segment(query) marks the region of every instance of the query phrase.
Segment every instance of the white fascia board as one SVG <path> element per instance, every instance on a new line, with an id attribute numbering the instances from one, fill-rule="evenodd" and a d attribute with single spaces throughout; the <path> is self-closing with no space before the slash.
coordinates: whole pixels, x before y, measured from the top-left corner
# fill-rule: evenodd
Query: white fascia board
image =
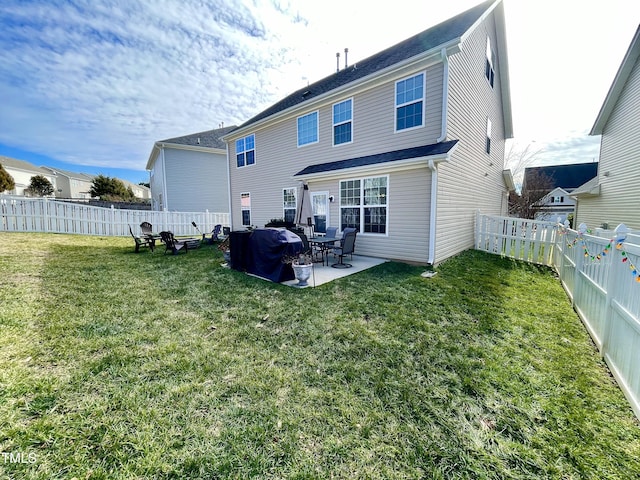
<path id="1" fill-rule="evenodd" d="M 640 56 L 640 26 L 639 26 L 628 49 L 616 75 L 594 124 L 589 134 L 593 136 L 602 134 L 605 126 L 630 75 L 637 60 Z"/>

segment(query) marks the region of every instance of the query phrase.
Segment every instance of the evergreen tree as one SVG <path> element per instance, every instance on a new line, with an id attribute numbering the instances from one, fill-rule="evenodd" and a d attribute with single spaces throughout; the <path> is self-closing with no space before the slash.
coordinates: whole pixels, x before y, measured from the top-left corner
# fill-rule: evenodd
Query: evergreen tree
<path id="1" fill-rule="evenodd" d="M 15 188 L 15 182 L 13 178 L 4 168 L 0 163 L 0 193 L 6 191 L 11 190 Z"/>
<path id="2" fill-rule="evenodd" d="M 36 176 L 31 177 L 29 188 L 25 189 L 25 194 L 32 196 L 38 196 L 42 197 L 44 196 L 51 195 L 54 191 L 54 187 L 48 179 L 42 175 L 36 175 Z"/>

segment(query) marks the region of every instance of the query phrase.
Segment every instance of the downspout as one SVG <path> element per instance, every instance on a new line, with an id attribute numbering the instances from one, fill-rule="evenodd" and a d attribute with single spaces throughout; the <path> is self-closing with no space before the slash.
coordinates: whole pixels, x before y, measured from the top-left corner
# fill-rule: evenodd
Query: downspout
<path id="1" fill-rule="evenodd" d="M 227 162 L 226 160 L 227 168 L 227 179 L 228 201 L 229 225 L 231 230 L 233 230 L 233 220 L 232 209 L 231 186 L 230 162 L 229 149 L 229 143 L 225 141 L 226 145 L 226 152 Z"/>
<path id="2" fill-rule="evenodd" d="M 438 171 L 434 161 L 430 158 L 428 166 L 431 171 L 431 194 L 430 207 L 429 230 L 428 264 L 433 265 L 435 261 L 436 227 L 437 217 L 437 201 L 438 179 Z M 449 63 L 446 48 L 441 49 L 441 57 L 443 64 L 443 83 L 441 113 L 441 136 L 435 141 L 439 143 L 446 140 L 447 134 L 448 100 L 449 78 Z"/>
<path id="3" fill-rule="evenodd" d="M 435 262 L 436 223 L 437 201 L 437 194 L 438 174 L 437 167 L 431 158 L 428 165 L 431 172 L 431 195 L 430 208 L 429 231 L 428 262 L 432 266 Z"/>
<path id="4" fill-rule="evenodd" d="M 165 149 L 164 144 L 161 145 L 162 161 L 163 184 L 163 194 L 162 211 L 167 211 L 168 202 L 167 189 L 166 172 Z"/>
<path id="5" fill-rule="evenodd" d="M 441 49 L 441 57 L 443 64 L 443 82 L 441 114 L 441 136 L 436 140 L 436 144 L 446 140 L 447 134 L 447 127 L 448 105 L 449 74 L 449 63 L 446 48 Z"/>

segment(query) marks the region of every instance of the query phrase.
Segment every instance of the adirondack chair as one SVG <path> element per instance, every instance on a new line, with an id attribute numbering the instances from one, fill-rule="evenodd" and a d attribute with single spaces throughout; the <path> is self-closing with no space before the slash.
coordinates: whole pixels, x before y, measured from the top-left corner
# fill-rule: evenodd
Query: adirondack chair
<path id="1" fill-rule="evenodd" d="M 134 234 L 130 225 L 129 224 L 129 229 L 130 233 L 134 240 L 135 244 L 135 253 L 139 252 L 140 247 L 148 247 L 153 253 L 155 246 L 155 240 L 151 237 L 139 237 Z"/>
<path id="2" fill-rule="evenodd" d="M 182 251 L 188 254 L 188 242 L 194 240 L 194 239 L 177 240 L 174 235 L 171 231 L 163 231 L 159 233 L 162 241 L 165 245 L 165 253 L 169 251 L 175 255 Z"/>

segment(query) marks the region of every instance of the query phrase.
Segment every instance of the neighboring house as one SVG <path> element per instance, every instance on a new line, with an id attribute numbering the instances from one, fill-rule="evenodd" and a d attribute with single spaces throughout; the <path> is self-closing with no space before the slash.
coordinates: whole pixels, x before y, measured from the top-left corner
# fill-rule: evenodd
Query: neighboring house
<path id="1" fill-rule="evenodd" d="M 78 199 L 87 199 L 91 198 L 89 191 L 92 185 L 93 176 L 86 174 L 73 172 L 52 167 L 42 166 L 41 168 L 56 176 L 56 188 L 55 195 L 57 198 Z"/>
<path id="2" fill-rule="evenodd" d="M 229 196 L 228 173 L 226 145 L 221 137 L 237 127 L 230 126 L 160 141 L 155 143 L 145 168 L 150 171 L 150 183 L 153 210 L 229 212 Z"/>
<path id="3" fill-rule="evenodd" d="M 512 126 L 503 3 L 492 0 L 484 3 L 366 59 L 360 61 L 291 94 L 225 136 L 228 145 L 232 224 L 234 230 L 250 225 L 262 226 L 272 218 L 293 218 L 306 224 L 305 205 L 312 207 L 311 215 L 317 227 L 359 228 L 355 253 L 432 265 L 473 246 L 475 211 L 507 215 L 508 188 L 504 170 L 504 139 L 512 137 Z"/>
<path id="4" fill-rule="evenodd" d="M 540 206 L 540 210 L 536 214 L 535 219 L 538 220 L 554 221 L 564 222 L 570 214 L 573 214 L 575 209 L 575 201 L 566 190 L 560 187 L 557 187 L 540 199 L 536 204 Z"/>
<path id="5" fill-rule="evenodd" d="M 594 162 L 574 164 L 556 165 L 534 167 L 527 167 L 524 173 L 522 190 L 543 188 L 535 198 L 541 198 L 536 204 L 540 209 L 534 217 L 538 220 L 547 220 L 556 221 L 560 216 L 560 221 L 564 222 L 569 214 L 574 213 L 576 201 L 570 195 L 577 188 L 597 175 L 598 163 Z"/>
<path id="6" fill-rule="evenodd" d="M 3 156 L 0 156 L 0 164 L 2 164 L 5 170 L 13 177 L 15 184 L 15 188 L 8 192 L 3 192 L 18 195 L 24 195 L 24 190 L 29 187 L 32 177 L 40 175 L 48 179 L 56 190 L 57 186 L 57 179 L 55 174 L 43 168 L 38 167 L 28 162 Z"/>
<path id="7" fill-rule="evenodd" d="M 124 179 L 120 179 L 127 188 L 131 188 L 136 198 L 146 200 L 151 198 L 151 192 L 150 188 L 143 185 L 135 184 Z"/>
<path id="8" fill-rule="evenodd" d="M 601 135 L 599 167 L 596 178 L 585 184 L 572 193 L 577 198 L 576 225 L 584 222 L 590 228 L 604 227 L 612 229 L 622 222 L 632 229 L 640 229 L 640 26 L 639 26 L 612 84 L 592 129 L 589 135 Z"/>

